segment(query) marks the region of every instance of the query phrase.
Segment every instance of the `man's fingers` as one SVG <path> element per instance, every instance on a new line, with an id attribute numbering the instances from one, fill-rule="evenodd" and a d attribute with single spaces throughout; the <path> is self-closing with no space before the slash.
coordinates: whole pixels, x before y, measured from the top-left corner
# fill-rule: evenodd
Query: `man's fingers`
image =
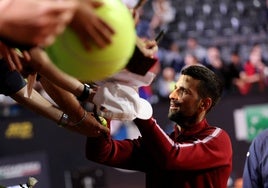
<path id="1" fill-rule="evenodd" d="M 16 70 L 16 67 L 12 59 L 9 48 L 4 44 L 0 42 L 1 54 L 8 66 L 11 71 Z"/>

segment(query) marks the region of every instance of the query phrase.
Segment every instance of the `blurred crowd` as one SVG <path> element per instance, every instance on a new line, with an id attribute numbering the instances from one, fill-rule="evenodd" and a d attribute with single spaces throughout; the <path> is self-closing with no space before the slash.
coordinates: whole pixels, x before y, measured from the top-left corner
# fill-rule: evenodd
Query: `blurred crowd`
<path id="1" fill-rule="evenodd" d="M 189 38 L 187 42 L 187 47 L 182 50 L 177 42 L 171 42 L 169 48 L 164 48 L 160 46 L 157 56 L 158 60 L 158 74 L 152 84 L 149 86 L 140 87 L 139 90 L 140 95 L 151 103 L 154 104 L 162 100 L 168 100 L 169 93 L 174 89 L 175 83 L 179 75 L 182 68 L 189 65 L 198 64 L 206 66 L 215 72 L 221 78 L 225 88 L 225 95 L 236 94 L 243 96 L 250 94 L 250 93 L 263 92 L 268 89 L 268 60 L 264 55 L 263 45 L 257 43 L 252 45 L 246 59 L 241 54 L 238 47 L 232 49 L 230 56 L 227 59 L 222 57 L 221 49 L 217 46 L 213 46 L 205 47 L 199 44 L 197 38 Z M 0 101 L 1 105 L 8 106 L 9 104 L 13 105 L 14 101 L 4 95 L 0 95 Z M 43 95 L 47 96 L 38 82 L 36 82 L 35 88 Z"/>
<path id="2" fill-rule="evenodd" d="M 241 96 L 245 96 L 254 93 L 264 92 L 268 86 L 268 57 L 266 51 L 268 46 L 267 42 L 237 43 L 235 41 L 227 46 L 216 45 L 206 42 L 210 45 L 203 45 L 198 37 L 189 35 L 184 41 L 172 40 L 168 37 L 164 37 L 162 42 L 159 43 L 159 50 L 157 55 L 159 68 L 159 73 L 152 85 L 140 88 L 140 95 L 152 103 L 156 103 L 162 100 L 168 100 L 168 95 L 174 88 L 175 81 L 178 77 L 182 68 L 188 65 L 198 64 L 206 66 L 215 72 L 221 78 L 225 88 L 224 95 L 237 94 Z M 168 31 L 170 23 L 175 22 L 177 9 L 172 6 L 172 2 L 168 0 L 156 0 L 151 3 L 152 13 L 153 13 L 151 17 L 146 16 L 142 17 L 142 15 L 149 15 L 145 10 L 140 10 L 141 20 L 137 27 L 137 32 L 139 36 L 152 38 L 156 36 L 161 30 Z M 160 17 L 166 12 L 168 12 L 166 18 Z M 177 32 L 178 36 L 180 34 L 178 30 Z M 204 41 L 205 37 L 203 37 L 202 42 Z"/>
<path id="3" fill-rule="evenodd" d="M 208 67 L 216 73 L 221 79 L 224 85 L 225 91 L 225 95 L 234 94 L 238 94 L 244 96 L 254 92 L 262 92 L 266 90 L 268 86 L 268 59 L 265 58 L 262 44 L 257 43 L 252 45 L 246 59 L 242 58 L 238 47 L 234 48 L 227 59 L 222 57 L 221 47 L 213 46 L 205 47 L 199 44 L 197 39 L 189 37 L 187 41 L 187 45 L 185 49 L 181 49 L 178 43 L 174 42 L 171 43 L 168 49 L 162 48 L 161 47 L 158 53 L 159 74 L 152 86 L 153 93 L 157 95 L 161 101 L 161 99 L 168 99 L 169 92 L 174 89 L 175 81 L 179 75 L 182 68 L 189 65 L 198 64 Z"/>
<path id="4" fill-rule="evenodd" d="M 158 62 L 158 74 L 152 84 L 149 86 L 139 87 L 139 94 L 153 104 L 157 103 L 162 100 L 168 100 L 169 93 L 174 89 L 175 81 L 178 77 L 182 68 L 188 65 L 197 64 L 203 65 L 216 72 L 221 79 L 225 87 L 225 95 L 234 94 L 238 94 L 244 96 L 254 92 L 262 92 L 266 90 L 268 85 L 268 56 L 264 53 L 267 49 L 268 45 L 265 43 L 255 43 L 250 45 L 247 51 L 242 50 L 239 45 L 230 44 L 229 50 L 230 54 L 226 54 L 223 50 L 221 46 L 205 46 L 200 43 L 199 38 L 193 37 L 188 37 L 186 40 L 186 44 L 181 45 L 179 41 L 166 40 L 164 36 L 163 41 L 159 43 L 159 50 L 157 54 Z M 146 15 L 146 10 L 141 7 L 139 11 L 140 19 L 136 27 L 137 33 L 140 37 L 149 38 L 153 38 L 162 30 L 167 31 L 170 23 L 175 21 L 176 11 L 170 0 L 156 0 L 154 1 L 150 1 L 151 12 L 153 13 L 149 19 Z M 15 102 L 8 97 L 0 95 L 0 102 L 1 106 L 13 105 Z M 43 95 L 47 97 L 37 81 L 35 88 Z"/>

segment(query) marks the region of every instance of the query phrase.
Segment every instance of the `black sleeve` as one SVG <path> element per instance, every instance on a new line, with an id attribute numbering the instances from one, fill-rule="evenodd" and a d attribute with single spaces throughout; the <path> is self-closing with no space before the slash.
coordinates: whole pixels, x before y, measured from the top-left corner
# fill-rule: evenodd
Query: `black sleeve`
<path id="1" fill-rule="evenodd" d="M 15 71 L 10 71 L 8 65 L 3 61 L 5 60 L 0 60 L 0 94 L 5 94 L 3 95 L 9 96 L 16 93 L 26 85 L 26 82 L 19 72 Z"/>

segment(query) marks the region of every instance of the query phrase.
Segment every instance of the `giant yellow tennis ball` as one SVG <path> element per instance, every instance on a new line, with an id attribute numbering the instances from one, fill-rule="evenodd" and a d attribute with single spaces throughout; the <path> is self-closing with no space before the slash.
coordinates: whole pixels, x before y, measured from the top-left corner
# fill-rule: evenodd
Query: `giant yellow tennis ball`
<path id="1" fill-rule="evenodd" d="M 134 50 L 136 37 L 135 26 L 134 21 L 130 12 L 124 4 L 122 4 L 121 0 L 100 0 L 104 4 L 95 10 L 97 15 L 99 16 L 114 29 L 115 33 L 112 37 L 112 43 L 105 48 L 101 49 L 92 43 L 90 51 L 85 50 L 76 34 L 71 28 L 67 28 L 62 35 L 61 35 L 56 39 L 55 43 L 46 49 L 49 56 L 58 68 L 82 81 L 98 81 L 113 75 L 125 67 Z"/>

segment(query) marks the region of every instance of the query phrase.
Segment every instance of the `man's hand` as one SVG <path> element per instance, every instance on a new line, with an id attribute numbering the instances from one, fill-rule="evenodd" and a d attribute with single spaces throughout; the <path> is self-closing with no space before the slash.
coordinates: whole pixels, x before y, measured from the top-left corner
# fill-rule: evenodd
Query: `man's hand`
<path id="1" fill-rule="evenodd" d="M 20 72 L 23 70 L 23 64 L 25 64 L 25 62 L 30 61 L 30 56 L 28 52 L 24 50 L 25 51 L 20 51 L 17 49 L 10 47 L 5 44 L 1 42 L 0 43 L 0 56 L 2 56 L 2 57 L 8 65 L 11 71 L 16 70 Z"/>
<path id="2" fill-rule="evenodd" d="M 156 53 L 158 50 L 158 46 L 156 41 L 154 40 L 143 39 L 138 37 L 137 36 L 136 45 L 138 47 L 145 57 L 147 57 L 154 58 Z"/>
<path id="3" fill-rule="evenodd" d="M 69 0 L 65 1 L 59 1 L 43 0 L 39 1 L 33 0 L 6 0 L 4 1 L 0 1 L 0 10 L 1 14 L 0 23 L 0 39 L 9 45 L 16 47 L 48 46 L 53 43 L 57 35 L 61 34 L 64 30 L 71 20 L 78 6 L 78 1 L 73 1 Z"/>
<path id="4" fill-rule="evenodd" d="M 87 112 L 87 115 L 83 121 L 77 125 L 72 125 L 72 124 L 65 126 L 65 128 L 83 135 L 90 137 L 107 137 L 110 133 L 109 128 L 103 125 L 97 121 L 93 114 L 94 113 Z"/>

